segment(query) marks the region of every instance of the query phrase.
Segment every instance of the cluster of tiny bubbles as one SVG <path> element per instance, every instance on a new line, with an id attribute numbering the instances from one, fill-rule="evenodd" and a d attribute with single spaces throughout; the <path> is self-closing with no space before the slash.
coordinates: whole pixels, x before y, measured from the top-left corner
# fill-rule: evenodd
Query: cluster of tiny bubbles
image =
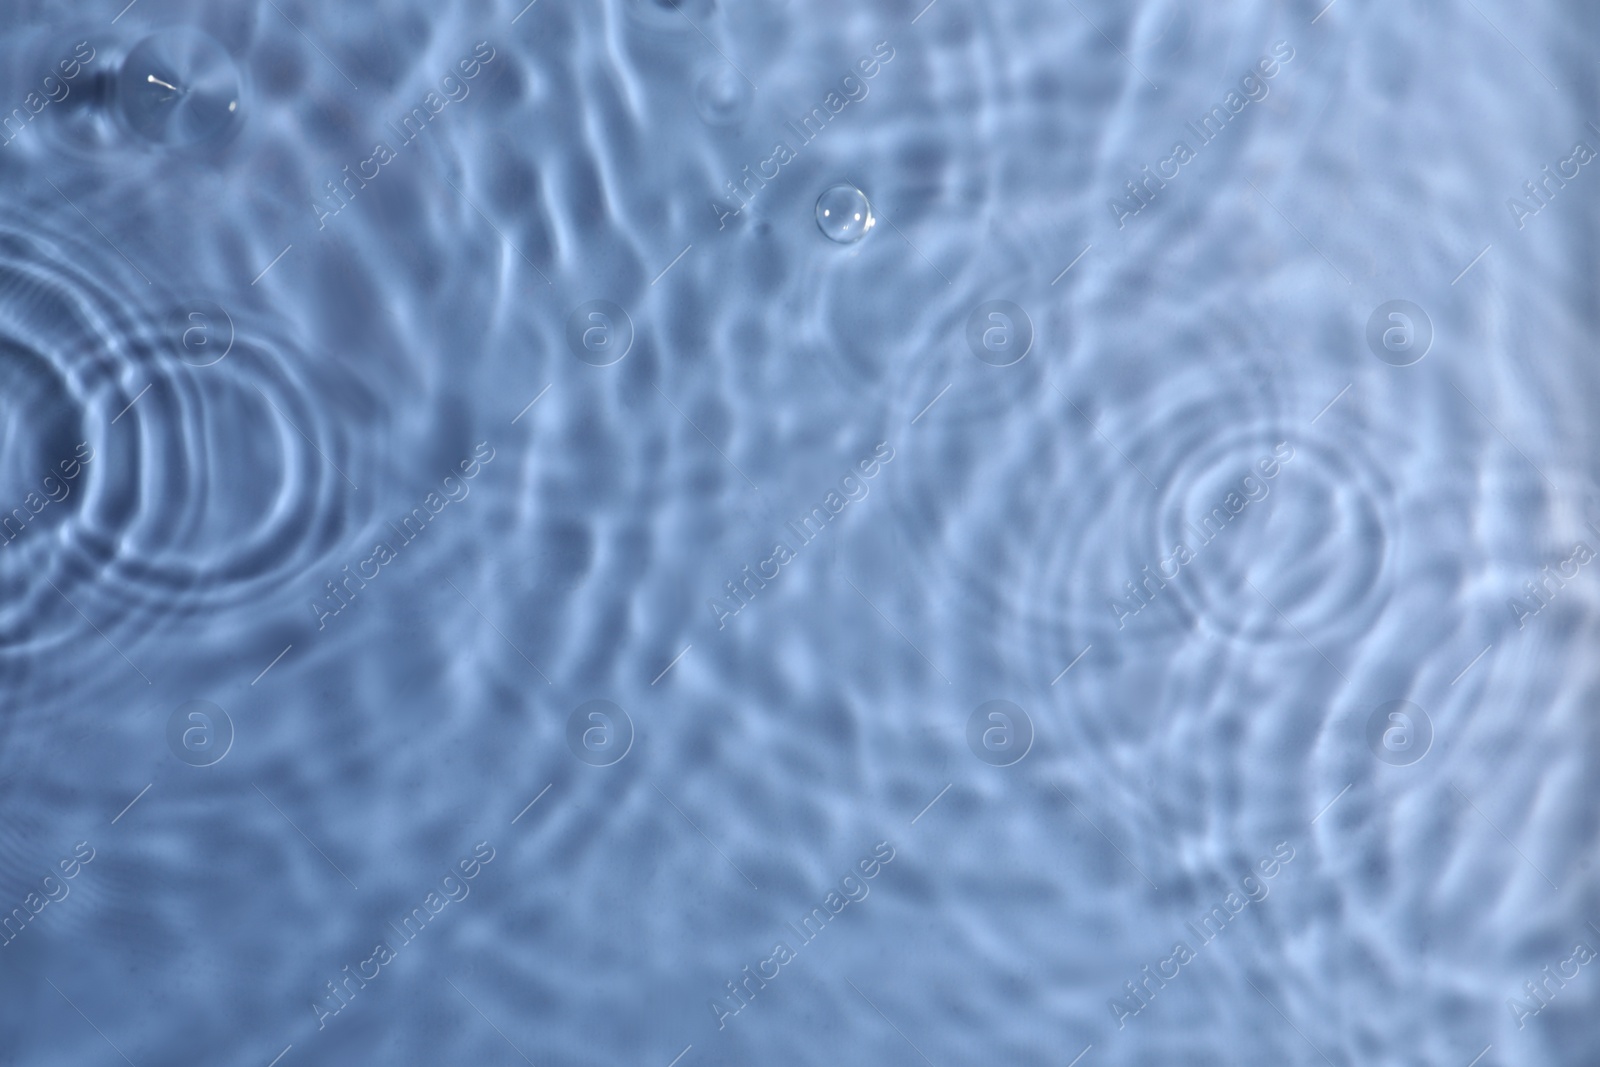
<path id="1" fill-rule="evenodd" d="M 143 39 L 127 54 L 116 76 L 117 107 L 127 128 L 152 143 L 175 147 L 217 143 L 229 137 L 241 119 L 242 80 L 239 67 L 223 45 L 205 32 L 189 26 L 162 30 Z"/>
<path id="2" fill-rule="evenodd" d="M 852 244 L 861 240 L 875 226 L 875 218 L 870 204 L 865 194 L 853 185 L 842 183 L 831 186 L 822 193 L 817 202 L 815 211 L 818 228 L 828 239 L 840 244 Z"/>
<path id="3" fill-rule="evenodd" d="M 753 95 L 752 87 L 746 78 L 726 62 L 717 62 L 704 67 L 696 78 L 693 88 L 693 97 L 697 111 L 706 123 L 715 126 L 728 126 L 738 123 L 748 111 Z"/>

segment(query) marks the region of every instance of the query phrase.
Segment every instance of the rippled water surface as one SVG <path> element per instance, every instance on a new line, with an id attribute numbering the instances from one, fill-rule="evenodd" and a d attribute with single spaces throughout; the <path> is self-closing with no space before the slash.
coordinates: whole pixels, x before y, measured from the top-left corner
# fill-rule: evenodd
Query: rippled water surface
<path id="1" fill-rule="evenodd" d="M 0 16 L 0 843 L 0 1064 L 732 1064 L 1593 1065 L 1600 1056 L 1595 723 L 1600 501 L 1595 479 L 1596 14 L 1584 5 L 1309 3 L 622 0 L 340 4 L 20 1 Z"/>

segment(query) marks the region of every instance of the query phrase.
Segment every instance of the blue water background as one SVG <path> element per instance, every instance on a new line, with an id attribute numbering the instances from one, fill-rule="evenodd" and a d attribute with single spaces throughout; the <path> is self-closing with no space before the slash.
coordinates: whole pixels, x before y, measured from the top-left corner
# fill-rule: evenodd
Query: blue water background
<path id="1" fill-rule="evenodd" d="M 15 2 L 0 15 L 6 112 L 84 40 L 95 52 L 67 98 L 10 127 L 0 158 L 0 513 L 23 507 L 26 528 L 0 548 L 0 910 L 25 912 L 0 953 L 0 1064 L 625 1064 L 1404 1065 L 1589 1065 L 1600 1055 L 1595 975 L 1575 946 L 1596 948 L 1596 576 L 1575 546 L 1600 552 L 1594 430 L 1596 165 L 1573 162 L 1578 141 L 1596 149 L 1595 9 L 1578 4 L 1058 2 L 649 0 L 335 3 Z M 187 148 L 141 137 L 109 76 L 147 35 L 187 25 L 219 40 L 243 79 L 237 122 Z M 1394 299 L 1422 309 L 1431 340 L 1410 364 L 1369 341 L 1369 319 Z M 854 245 L 825 239 L 813 206 L 836 183 L 863 190 L 877 224 Z M 1009 366 L 981 341 L 997 322 L 1031 343 Z M 1189 126 L 1221 105 L 1227 128 L 1206 143 Z M 331 996 L 384 942 L 394 958 Z M 595 352 L 590 302 L 615 305 Z M 1220 906 L 1228 921 L 1208 940 L 1193 928 Z M 1194 157 L 1153 180 L 1182 140 Z"/>

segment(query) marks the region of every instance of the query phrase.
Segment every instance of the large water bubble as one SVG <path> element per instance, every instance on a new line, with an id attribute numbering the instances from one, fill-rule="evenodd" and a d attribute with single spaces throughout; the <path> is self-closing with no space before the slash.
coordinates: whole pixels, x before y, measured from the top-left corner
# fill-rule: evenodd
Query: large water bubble
<path id="1" fill-rule="evenodd" d="M 851 185 L 840 184 L 831 187 L 823 192 L 816 205 L 816 221 L 823 234 L 836 243 L 849 244 L 861 240 L 875 224 L 875 219 L 868 199 L 862 191 Z"/>
<path id="2" fill-rule="evenodd" d="M 210 35 L 194 28 L 173 28 L 148 36 L 131 50 L 117 76 L 117 96 L 123 118 L 133 131 L 155 143 L 172 146 L 186 146 L 223 140 L 240 120 L 241 77 L 236 63 L 226 49 Z"/>

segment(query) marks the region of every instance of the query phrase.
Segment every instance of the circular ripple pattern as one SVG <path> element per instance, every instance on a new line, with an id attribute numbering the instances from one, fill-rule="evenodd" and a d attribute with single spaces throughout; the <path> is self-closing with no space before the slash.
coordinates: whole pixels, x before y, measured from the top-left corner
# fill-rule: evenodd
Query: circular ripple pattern
<path id="1" fill-rule="evenodd" d="M 989 415 L 1007 431 L 984 437 L 939 433 L 940 407 L 961 403 L 952 390 L 927 417 L 916 449 L 908 448 L 894 490 L 900 538 L 910 553 L 961 583 L 981 616 L 992 616 L 1003 654 L 1021 664 L 1066 664 L 1088 645 L 1167 645 L 1180 634 L 1197 632 L 1261 642 L 1297 642 L 1365 625 L 1383 600 L 1391 492 L 1376 466 L 1355 449 L 1335 451 L 1282 421 L 1269 386 L 1247 365 L 1223 373 L 1194 371 L 1120 397 L 1073 393 L 1039 382 L 1006 413 Z M 1027 366 L 991 369 L 966 358 L 980 371 L 1012 375 Z M 924 379 L 921 404 L 936 393 L 934 379 Z"/>
<path id="2" fill-rule="evenodd" d="M 1174 574 L 1173 591 L 1196 627 L 1254 640 L 1312 641 L 1334 629 L 1358 628 L 1371 618 L 1382 589 L 1392 519 L 1384 514 L 1388 491 L 1378 470 L 1348 445 L 1337 450 L 1284 429 L 1277 435 L 1247 430 L 1212 441 L 1193 441 L 1169 476 L 1170 491 L 1158 509 L 1158 534 L 1149 567 L 1161 581 Z M 1181 548 L 1187 548 L 1193 559 L 1183 564 Z"/>
<path id="3" fill-rule="evenodd" d="M 147 314 L 114 281 L 122 275 L 92 250 L 0 229 L 0 380 L 4 380 L 5 462 L 0 473 L 0 648 L 32 653 L 83 631 L 86 617 L 107 634 L 128 627 L 143 633 L 158 618 L 237 604 L 310 565 L 349 528 L 354 491 L 333 466 L 346 451 L 326 409 L 309 404 L 292 344 L 237 328 L 228 360 L 202 368 L 183 363 L 175 307 Z"/>

